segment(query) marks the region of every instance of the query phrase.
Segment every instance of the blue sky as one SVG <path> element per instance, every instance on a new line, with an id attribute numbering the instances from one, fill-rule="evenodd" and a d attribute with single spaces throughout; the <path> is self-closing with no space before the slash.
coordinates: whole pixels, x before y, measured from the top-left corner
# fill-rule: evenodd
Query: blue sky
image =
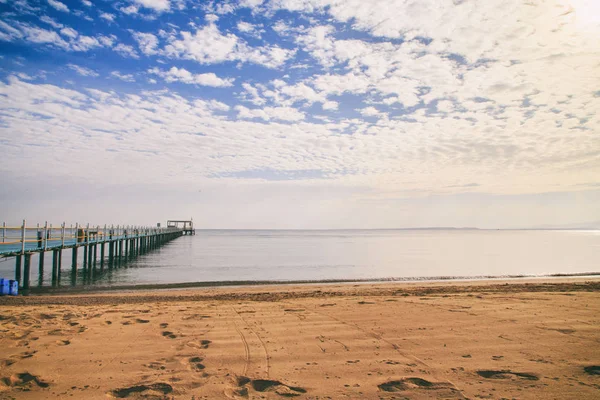
<path id="1" fill-rule="evenodd" d="M 411 0 L 243 0 L 239 1 L 137 0 L 110 1 L 0 0 L 0 150 L 1 218 L 13 222 L 22 218 L 101 223 L 146 223 L 150 220 L 194 216 L 208 228 L 363 228 L 447 225 L 494 227 L 518 227 L 600 221 L 600 114 L 600 7 L 593 0 L 550 0 L 530 5 L 516 0 L 461 1 Z"/>

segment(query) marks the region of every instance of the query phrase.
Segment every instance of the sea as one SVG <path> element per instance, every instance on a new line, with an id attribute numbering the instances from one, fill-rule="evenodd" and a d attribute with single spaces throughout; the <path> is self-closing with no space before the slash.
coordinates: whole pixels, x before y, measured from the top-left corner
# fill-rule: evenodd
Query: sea
<path id="1" fill-rule="evenodd" d="M 70 250 L 64 251 L 60 289 L 77 288 L 103 289 L 152 285 L 159 287 L 179 284 L 205 286 L 258 284 L 280 282 L 285 283 L 400 281 L 456 279 L 512 278 L 593 275 L 600 272 L 600 230 L 490 230 L 468 229 L 387 229 L 383 230 L 196 230 L 196 235 L 180 237 L 118 268 L 98 270 L 91 274 L 80 271 L 72 275 Z M 38 271 L 37 254 L 32 257 L 31 287 L 51 287 L 51 252 L 47 252 L 43 274 Z M 0 259 L 0 277 L 12 278 L 14 274 L 14 258 Z"/>

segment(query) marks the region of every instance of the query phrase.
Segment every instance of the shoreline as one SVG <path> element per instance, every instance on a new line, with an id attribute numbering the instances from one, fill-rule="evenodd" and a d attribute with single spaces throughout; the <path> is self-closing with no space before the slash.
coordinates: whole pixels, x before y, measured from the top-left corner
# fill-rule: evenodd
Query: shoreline
<path id="1" fill-rule="evenodd" d="M 215 281 L 204 281 L 173 283 L 141 284 L 129 284 L 109 286 L 94 285 L 90 286 L 83 285 L 58 287 L 32 287 L 27 291 L 19 294 L 28 296 L 74 294 L 132 291 L 167 290 L 213 288 L 232 288 L 260 286 L 289 286 L 304 285 L 309 286 L 324 285 L 366 284 L 423 283 L 446 282 L 450 283 L 459 282 L 480 282 L 493 281 L 498 282 L 505 281 L 516 282 L 530 280 L 546 280 L 555 281 L 566 278 L 579 279 L 600 279 L 600 272 L 582 272 L 580 273 L 559 273 L 540 275 L 514 275 L 492 276 L 485 275 L 477 276 L 447 276 L 417 277 L 346 279 L 302 280 L 292 280 L 288 281 L 272 280 Z"/>
<path id="2" fill-rule="evenodd" d="M 378 297 L 440 295 L 459 295 L 471 293 L 488 293 L 545 292 L 549 293 L 572 292 L 600 292 L 600 277 L 584 277 L 528 278 L 488 280 L 387 282 L 362 282 L 295 284 L 284 284 L 233 286 L 215 286 L 205 287 L 116 289 L 112 291 L 47 293 L 28 296 L 0 296 L 0 306 L 37 305 L 49 305 L 130 304 L 151 302 L 214 301 L 278 301 L 290 299 L 353 297 L 365 296 Z"/>

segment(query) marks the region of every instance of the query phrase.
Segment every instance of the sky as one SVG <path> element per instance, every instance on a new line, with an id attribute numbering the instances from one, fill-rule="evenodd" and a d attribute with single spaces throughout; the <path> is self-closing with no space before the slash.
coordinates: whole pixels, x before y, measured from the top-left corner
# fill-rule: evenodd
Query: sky
<path id="1" fill-rule="evenodd" d="M 508 228 L 600 225 L 600 2 L 589 0 L 285 0 L 196 1 L 188 0 L 0 0 L 0 221 L 37 223 L 148 224 L 174 219 L 193 218 L 198 228 L 307 229 L 424 227 L 433 226 Z"/>

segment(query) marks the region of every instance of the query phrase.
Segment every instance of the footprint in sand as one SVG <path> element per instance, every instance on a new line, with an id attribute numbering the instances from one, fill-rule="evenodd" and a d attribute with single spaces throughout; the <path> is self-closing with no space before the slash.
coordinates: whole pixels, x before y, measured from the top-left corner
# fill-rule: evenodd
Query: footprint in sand
<path id="1" fill-rule="evenodd" d="M 537 375 L 529 373 L 514 372 L 509 370 L 479 370 L 475 372 L 480 376 L 487 379 L 509 379 L 518 378 L 526 380 L 532 380 L 536 381 L 540 379 Z"/>
<path id="2" fill-rule="evenodd" d="M 207 349 L 212 342 L 209 340 L 203 340 L 199 342 L 189 342 L 188 341 L 187 346 L 198 349 Z"/>
<path id="3" fill-rule="evenodd" d="M 109 392 L 107 394 L 115 398 L 127 398 L 131 396 L 134 396 L 142 398 L 154 398 L 159 399 L 166 398 L 165 396 L 173 391 L 172 386 L 166 383 L 156 383 L 147 385 L 142 384 L 124 388 L 116 389 Z"/>
<path id="4" fill-rule="evenodd" d="M 30 351 L 21 353 L 19 357 L 22 359 L 30 358 L 34 356 L 37 352 L 35 349 L 34 351 Z"/>
<path id="5" fill-rule="evenodd" d="M 152 362 L 148 364 L 144 364 L 145 367 L 156 370 L 165 370 L 166 368 L 167 367 L 160 362 Z"/>
<path id="6" fill-rule="evenodd" d="M 585 368 L 584 366 L 584 370 L 587 374 L 594 375 L 600 375 L 600 366 L 586 366 Z"/>
<path id="7" fill-rule="evenodd" d="M 60 346 L 64 346 L 69 345 L 72 343 L 68 340 L 57 340 L 56 343 L 57 344 Z"/>
<path id="8" fill-rule="evenodd" d="M 258 379 L 254 380 L 244 376 L 237 376 L 236 381 L 237 388 L 233 390 L 233 394 L 244 397 L 248 396 L 248 391 L 247 384 L 255 391 L 262 393 L 269 392 L 273 392 L 283 397 L 296 397 L 307 392 L 305 388 L 287 385 L 279 381 L 273 380 Z"/>
<path id="9" fill-rule="evenodd" d="M 193 357 L 188 360 L 192 369 L 196 371 L 201 371 L 205 369 L 205 367 L 202 363 L 204 359 L 201 357 Z"/>
<path id="10" fill-rule="evenodd" d="M 167 331 L 163 331 L 162 334 L 162 336 L 170 339 L 174 339 L 177 338 L 177 334 L 176 336 L 173 332 Z"/>
<path id="11" fill-rule="evenodd" d="M 251 385 L 254 390 L 260 392 L 274 392 L 279 395 L 286 397 L 294 397 L 306 393 L 306 389 L 299 387 L 289 386 L 278 381 L 272 380 L 268 380 L 258 379 L 251 381 Z"/>
<path id="12" fill-rule="evenodd" d="M 137 323 L 139 323 L 143 324 L 151 322 L 149 320 L 137 318 L 135 321 Z"/>
<path id="13" fill-rule="evenodd" d="M 464 399 L 464 397 L 460 391 L 449 382 L 433 382 L 417 377 L 409 377 L 383 383 L 377 386 L 381 391 L 388 392 L 411 392 L 424 390 L 434 392 L 430 394 L 431 398 L 460 399 Z"/>
<path id="14" fill-rule="evenodd" d="M 0 379 L 0 385 L 7 389 L 15 389 L 23 391 L 28 391 L 36 387 L 43 388 L 47 388 L 49 384 L 43 381 L 38 377 L 27 372 L 17 373 L 5 378 Z"/>
<path id="15" fill-rule="evenodd" d="M 160 328 L 164 329 L 168 327 L 169 324 L 167 323 L 162 323 L 158 326 L 160 326 Z"/>

